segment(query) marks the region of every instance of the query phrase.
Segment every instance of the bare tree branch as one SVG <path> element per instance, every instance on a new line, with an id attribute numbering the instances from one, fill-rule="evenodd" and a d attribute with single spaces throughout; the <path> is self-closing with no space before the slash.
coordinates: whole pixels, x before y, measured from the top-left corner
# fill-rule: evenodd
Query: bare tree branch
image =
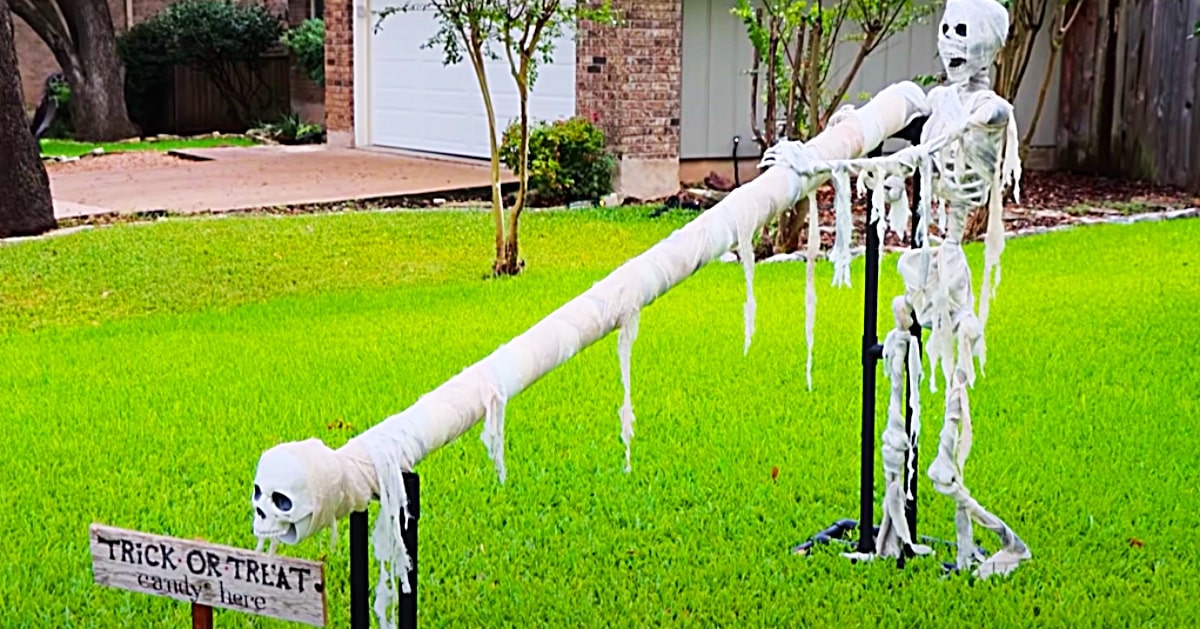
<path id="1" fill-rule="evenodd" d="M 61 17 L 51 4 L 43 0 L 7 0 L 13 13 L 22 18 L 47 45 L 64 71 L 68 73 L 77 72 L 80 65 L 71 36 Z"/>

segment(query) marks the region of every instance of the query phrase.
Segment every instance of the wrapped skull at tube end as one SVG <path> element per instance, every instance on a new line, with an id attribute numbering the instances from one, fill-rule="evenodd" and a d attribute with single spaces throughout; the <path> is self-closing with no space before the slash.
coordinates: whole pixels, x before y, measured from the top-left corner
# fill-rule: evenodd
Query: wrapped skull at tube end
<path id="1" fill-rule="evenodd" d="M 313 438 L 304 441 L 283 443 L 268 449 L 260 458 L 256 472 L 251 503 L 254 509 L 253 534 L 260 539 L 296 544 L 329 526 L 350 512 L 364 509 L 375 493 L 377 484 L 369 458 L 353 440 L 340 450 L 334 451 L 318 439 Z"/>

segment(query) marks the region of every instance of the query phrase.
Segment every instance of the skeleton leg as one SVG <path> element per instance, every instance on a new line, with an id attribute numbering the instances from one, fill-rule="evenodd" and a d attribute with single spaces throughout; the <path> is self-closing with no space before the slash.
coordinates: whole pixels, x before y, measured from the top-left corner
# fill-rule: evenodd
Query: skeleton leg
<path id="1" fill-rule="evenodd" d="M 1015 569 L 1020 562 L 1030 558 L 1031 554 L 1026 545 L 1005 522 L 985 509 L 970 494 L 963 482 L 962 469 L 969 454 L 971 431 L 969 405 L 967 393 L 968 373 L 962 369 L 956 369 L 951 383 L 947 384 L 945 421 L 941 434 L 937 456 L 928 473 L 937 491 L 954 499 L 958 508 L 955 518 L 958 546 L 957 567 L 963 570 L 982 559 L 974 544 L 972 522 L 977 523 L 995 533 L 999 539 L 1002 548 L 978 566 L 977 575 L 985 578 L 995 573 L 1006 574 Z M 960 442 L 960 427 L 963 436 Z"/>
<path id="2" fill-rule="evenodd" d="M 904 466 L 914 438 L 906 429 L 904 397 L 905 367 L 909 362 L 910 349 L 916 349 L 909 329 L 912 323 L 910 315 L 911 308 L 905 296 L 898 296 L 892 302 L 897 327 L 889 332 L 884 343 L 884 360 L 887 373 L 891 381 L 891 393 L 888 411 L 888 422 L 882 437 L 882 453 L 885 476 L 885 494 L 882 506 L 883 515 L 876 543 L 877 554 L 887 557 L 898 557 L 906 544 L 918 555 L 930 554 L 932 550 L 927 546 L 913 544 L 905 513 L 905 499 Z M 914 422 L 914 432 L 919 430 L 918 423 Z"/>

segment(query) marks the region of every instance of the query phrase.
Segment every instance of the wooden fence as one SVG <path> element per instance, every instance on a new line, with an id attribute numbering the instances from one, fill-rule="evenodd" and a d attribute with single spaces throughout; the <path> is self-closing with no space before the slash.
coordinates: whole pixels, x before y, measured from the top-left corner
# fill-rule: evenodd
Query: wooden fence
<path id="1" fill-rule="evenodd" d="M 1200 39 L 1190 37 L 1200 16 L 1200 0 L 1089 0 L 1064 45 L 1059 137 L 1059 165 L 1064 168 L 1169 184 L 1200 192 L 1200 126 L 1195 109 L 1200 103 Z"/>
<path id="2" fill-rule="evenodd" d="M 215 131 L 228 132 L 246 131 L 246 124 L 233 112 L 217 86 L 206 75 L 186 67 L 175 67 L 172 72 L 160 120 L 163 131 L 178 134 L 195 134 Z M 260 95 L 255 104 L 249 122 L 272 121 L 290 112 L 290 59 L 286 53 L 274 53 L 266 56 L 260 71 L 253 77 L 254 84 Z"/>

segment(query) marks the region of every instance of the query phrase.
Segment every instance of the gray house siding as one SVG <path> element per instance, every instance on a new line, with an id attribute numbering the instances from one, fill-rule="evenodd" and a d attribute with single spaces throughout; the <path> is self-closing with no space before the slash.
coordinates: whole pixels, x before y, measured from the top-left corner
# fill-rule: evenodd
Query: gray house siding
<path id="1" fill-rule="evenodd" d="M 739 154 L 745 156 L 758 155 L 751 133 L 749 111 L 750 79 L 747 73 L 752 64 L 753 54 L 743 24 L 729 12 L 736 5 L 736 0 L 683 0 L 682 65 L 681 159 L 728 158 L 732 153 L 734 135 L 741 136 Z M 871 94 L 894 82 L 940 72 L 941 66 L 936 54 L 936 16 L 931 16 L 926 23 L 919 24 L 885 42 L 866 61 L 848 91 L 848 102 L 859 103 L 861 93 Z M 1049 52 L 1049 36 L 1045 27 L 1038 40 L 1016 101 L 1018 124 L 1024 134 L 1032 117 Z M 1060 76 L 1055 71 L 1042 116 L 1032 143 L 1034 147 L 1055 146 Z M 836 51 L 829 87 L 839 84 L 852 63 L 856 45 L 849 42 Z"/>

